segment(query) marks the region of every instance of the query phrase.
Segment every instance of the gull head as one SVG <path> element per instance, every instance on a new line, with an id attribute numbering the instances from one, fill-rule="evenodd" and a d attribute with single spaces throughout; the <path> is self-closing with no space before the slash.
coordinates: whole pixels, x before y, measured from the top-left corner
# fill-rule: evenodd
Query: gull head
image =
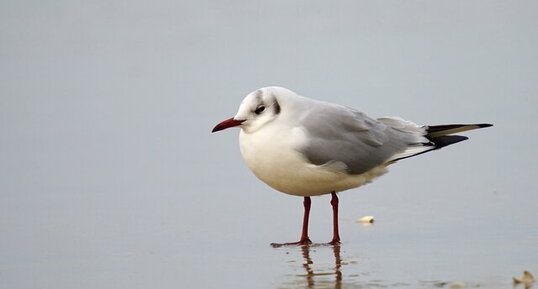
<path id="1" fill-rule="evenodd" d="M 231 127 L 240 126 L 245 133 L 252 133 L 257 131 L 273 121 L 279 117 L 289 100 L 295 96 L 295 93 L 285 88 L 279 87 L 266 87 L 257 90 L 250 93 L 243 99 L 235 116 L 225 120 L 216 125 L 213 129 L 212 132 L 223 130 Z"/>

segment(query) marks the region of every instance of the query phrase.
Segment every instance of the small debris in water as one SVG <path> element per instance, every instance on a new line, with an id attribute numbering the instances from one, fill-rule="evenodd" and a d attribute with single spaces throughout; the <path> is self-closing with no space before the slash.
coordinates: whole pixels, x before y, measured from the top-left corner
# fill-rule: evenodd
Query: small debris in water
<path id="1" fill-rule="evenodd" d="M 514 285 L 522 284 L 527 289 L 527 288 L 531 288 L 533 284 L 535 281 L 533 274 L 526 270 L 523 272 L 523 276 L 521 278 L 515 277 L 513 277 L 513 281 Z"/>
<path id="2" fill-rule="evenodd" d="M 455 281 L 451 283 L 450 286 L 451 289 L 458 289 L 465 288 L 466 284 L 463 282 L 459 281 Z"/>
<path id="3" fill-rule="evenodd" d="M 373 224 L 374 222 L 374 217 L 372 216 L 365 216 L 361 218 L 356 221 L 362 223 L 367 224 Z"/>

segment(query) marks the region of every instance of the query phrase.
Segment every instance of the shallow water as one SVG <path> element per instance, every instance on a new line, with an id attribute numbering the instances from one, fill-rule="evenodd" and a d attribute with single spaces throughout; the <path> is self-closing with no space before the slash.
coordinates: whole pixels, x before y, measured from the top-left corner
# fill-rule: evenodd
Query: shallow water
<path id="1" fill-rule="evenodd" d="M 390 194 L 370 191 L 364 192 L 340 193 L 342 245 L 338 246 L 321 246 L 272 248 L 268 243 L 294 240 L 299 234 L 302 211 L 300 199 L 262 191 L 257 198 L 248 198 L 238 191 L 245 199 L 235 203 L 238 197 L 217 195 L 228 192 L 215 189 L 211 195 L 199 194 L 190 196 L 187 202 L 175 194 L 133 194 L 122 202 L 109 202 L 113 195 L 77 194 L 11 199 L 2 214 L 2 261 L 0 265 L 0 281 L 5 288 L 96 288 L 144 288 L 157 286 L 164 288 L 354 288 L 449 288 L 453 282 L 466 284 L 466 288 L 506 288 L 511 286 L 512 276 L 520 276 L 524 270 L 537 271 L 538 251 L 536 247 L 538 236 L 534 204 L 516 204 L 509 195 L 477 192 L 466 199 L 429 200 L 419 205 L 411 198 L 406 202 L 379 201 Z M 314 242 L 328 241 L 331 237 L 329 196 L 313 198 L 310 236 Z M 363 225 L 355 220 L 367 213 L 377 217 L 374 225 Z M 371 198 L 361 201 L 360 209 L 354 209 L 360 194 L 369 194 Z"/>

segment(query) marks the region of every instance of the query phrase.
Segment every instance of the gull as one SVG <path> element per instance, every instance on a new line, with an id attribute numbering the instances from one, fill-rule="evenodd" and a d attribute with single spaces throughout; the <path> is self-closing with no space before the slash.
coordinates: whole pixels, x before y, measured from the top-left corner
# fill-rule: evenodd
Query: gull
<path id="1" fill-rule="evenodd" d="M 311 197 L 330 194 L 333 213 L 333 239 L 326 244 L 334 245 L 340 243 L 338 224 L 338 201 L 337 193 L 366 184 L 387 172 L 387 167 L 395 162 L 439 149 L 469 138 L 454 133 L 493 126 L 487 123 L 470 124 L 426 125 L 422 126 L 398 117 L 373 118 L 360 111 L 340 105 L 316 100 L 301 96 L 286 88 L 273 86 L 262 88 L 250 93 L 243 99 L 235 116 L 219 123 L 213 128 L 212 133 L 233 127 L 241 127 L 239 136 L 240 150 L 246 164 L 256 177 L 274 189 L 286 194 L 303 197 L 304 212 L 301 236 L 299 242 L 281 243 L 271 243 L 275 247 L 286 245 L 307 245 L 312 243 L 307 233 L 311 203 Z"/>

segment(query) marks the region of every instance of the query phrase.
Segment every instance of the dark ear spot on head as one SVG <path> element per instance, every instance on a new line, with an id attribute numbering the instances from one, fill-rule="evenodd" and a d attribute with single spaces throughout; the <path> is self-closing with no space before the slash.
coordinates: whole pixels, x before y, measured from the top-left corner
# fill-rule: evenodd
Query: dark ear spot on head
<path id="1" fill-rule="evenodd" d="M 273 106 L 274 107 L 274 111 L 275 115 L 279 114 L 281 110 L 279 103 L 276 100 Z"/>

